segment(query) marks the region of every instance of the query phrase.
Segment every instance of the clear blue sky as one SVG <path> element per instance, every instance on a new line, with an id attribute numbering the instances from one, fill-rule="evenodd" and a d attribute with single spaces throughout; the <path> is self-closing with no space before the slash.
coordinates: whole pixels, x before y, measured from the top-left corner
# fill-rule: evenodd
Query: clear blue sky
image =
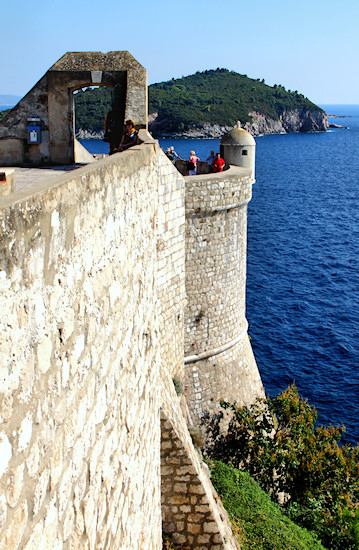
<path id="1" fill-rule="evenodd" d="M 97 0 L 14 0 L 1 8 L 1 31 L 0 94 L 24 95 L 59 57 L 68 51 L 95 51 L 128 50 L 147 69 L 149 83 L 158 82 L 191 74 L 195 72 L 219 67 L 227 68 L 254 78 L 264 78 L 267 84 L 283 84 L 287 89 L 298 90 L 317 104 L 343 103 L 358 104 L 359 77 L 358 64 L 359 42 L 359 0 L 304 0 L 296 2 L 289 0 L 198 0 L 175 2 L 159 0 L 122 0 L 102 2 Z"/>

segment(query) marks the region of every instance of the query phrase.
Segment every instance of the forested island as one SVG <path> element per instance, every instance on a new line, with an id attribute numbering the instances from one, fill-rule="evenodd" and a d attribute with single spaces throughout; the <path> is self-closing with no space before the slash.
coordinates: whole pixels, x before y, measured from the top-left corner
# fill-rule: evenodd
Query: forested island
<path id="1" fill-rule="evenodd" d="M 148 89 L 149 105 L 149 129 L 154 136 L 191 137 L 220 137 L 239 121 L 252 134 L 296 132 L 307 131 L 322 131 L 328 128 L 327 118 L 323 110 L 296 91 L 285 90 L 281 85 L 268 86 L 263 79 L 253 79 L 229 70 L 228 69 L 209 70 L 192 75 L 151 85 Z M 76 118 L 76 131 L 86 130 L 89 138 L 93 133 L 103 132 L 104 119 L 112 103 L 113 91 L 108 88 L 95 88 L 78 92 L 75 96 Z"/>
<path id="2" fill-rule="evenodd" d="M 303 131 L 322 131 L 327 129 L 327 119 L 323 110 L 296 91 L 286 91 L 282 85 L 267 86 L 264 79 L 253 79 L 235 72 L 217 68 L 219 69 L 199 72 L 193 75 L 151 85 L 149 89 L 149 127 L 154 135 L 182 135 L 188 137 L 219 137 L 239 120 L 242 126 L 254 135 L 265 133 L 279 133 Z"/>
<path id="3" fill-rule="evenodd" d="M 324 111 L 297 91 L 286 90 L 282 85 L 268 86 L 263 79 L 253 79 L 230 70 L 217 68 L 216 70 L 208 70 L 184 77 L 150 85 L 148 91 L 149 130 L 156 137 L 163 136 L 196 138 L 203 137 L 220 137 L 239 121 L 253 135 L 272 133 L 323 131 L 328 130 L 328 120 Z M 75 104 L 75 118 L 76 132 L 79 137 L 87 137 L 102 138 L 104 131 L 104 121 L 113 101 L 113 89 L 105 87 L 85 89 L 74 94 Z M 0 121 L 6 113 L 4 110 L 0 115 Z"/>

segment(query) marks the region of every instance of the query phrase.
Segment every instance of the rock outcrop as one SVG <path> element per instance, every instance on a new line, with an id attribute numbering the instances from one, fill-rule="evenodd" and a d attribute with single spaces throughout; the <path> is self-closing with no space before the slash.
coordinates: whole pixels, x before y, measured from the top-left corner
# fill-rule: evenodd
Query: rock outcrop
<path id="1" fill-rule="evenodd" d="M 301 109 L 299 109 L 292 111 L 286 111 L 280 116 L 279 120 L 273 120 L 260 113 L 252 112 L 251 114 L 253 122 L 244 124 L 244 128 L 253 135 L 280 133 L 311 132 L 327 131 L 329 126 L 326 114 L 322 111 L 309 111 Z"/>
<path id="2" fill-rule="evenodd" d="M 323 111 L 310 111 L 300 109 L 292 111 L 285 111 L 277 121 L 260 113 L 255 112 L 249 113 L 252 118 L 252 122 L 247 122 L 243 126 L 246 130 L 254 136 L 266 134 L 278 134 L 302 132 L 314 132 L 327 131 L 329 127 L 327 116 Z M 149 131 L 156 137 L 160 136 L 163 137 L 197 139 L 202 138 L 220 138 L 232 128 L 218 124 L 211 124 L 207 123 L 194 125 L 188 128 L 180 129 L 176 131 L 166 131 L 166 125 L 167 119 L 162 117 L 157 113 L 151 113 L 148 118 L 148 123 Z M 105 132 L 92 132 L 88 130 L 80 129 L 75 136 L 80 139 L 103 139 Z"/>
<path id="3" fill-rule="evenodd" d="M 278 134 L 298 132 L 312 132 L 327 131 L 329 126 L 326 114 L 321 110 L 311 111 L 300 109 L 290 111 L 285 111 L 278 120 L 272 119 L 260 113 L 255 112 L 249 113 L 252 118 L 252 122 L 245 123 L 243 127 L 254 136 L 265 134 Z M 220 138 L 231 129 L 229 126 L 222 126 L 219 124 L 213 124 L 193 125 L 192 127 L 175 131 L 166 131 L 166 119 L 162 118 L 158 113 L 152 113 L 149 117 L 148 122 L 150 131 L 156 136 L 179 138 Z"/>
<path id="4" fill-rule="evenodd" d="M 102 140 L 104 137 L 104 130 L 98 132 L 87 130 L 80 128 L 76 134 L 77 139 L 97 139 Z"/>

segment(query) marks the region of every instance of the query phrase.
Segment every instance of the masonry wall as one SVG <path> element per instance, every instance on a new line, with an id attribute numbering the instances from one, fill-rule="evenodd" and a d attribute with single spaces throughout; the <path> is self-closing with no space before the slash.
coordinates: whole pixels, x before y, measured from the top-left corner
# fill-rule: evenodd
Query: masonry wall
<path id="1" fill-rule="evenodd" d="M 34 158 L 34 164 L 38 164 L 45 163 L 50 161 L 50 154 L 49 143 L 50 139 L 49 132 L 48 102 L 47 89 L 47 77 L 43 76 L 38 82 L 1 122 L 0 127 L 0 162 L 2 166 L 14 166 L 19 165 L 30 158 Z M 42 143 L 39 145 L 27 145 L 27 118 L 34 116 L 34 112 L 42 121 Z"/>
<path id="2" fill-rule="evenodd" d="M 192 550 L 235 550 L 236 546 L 226 514 L 213 490 L 205 465 L 192 443 L 187 425 L 202 414 L 196 407 L 188 408 L 197 398 L 199 380 L 203 387 L 234 384 L 244 389 L 247 397 L 252 383 L 254 396 L 258 388 L 244 321 L 240 340 L 221 353 L 221 370 L 213 369 L 212 358 L 183 365 L 185 290 L 185 181 L 161 151 L 157 143 L 143 132 L 144 144 L 32 187 L 0 198 L 1 249 L 0 263 L 0 549 L 53 550 L 86 549 L 161 550 L 163 531 Z M 216 221 L 205 226 L 214 214 L 209 210 L 228 211 L 229 199 L 249 196 L 251 183 L 235 171 L 223 180 L 213 175 L 188 181 L 187 236 L 193 235 L 192 252 L 187 247 L 189 275 L 188 284 L 196 279 L 197 299 L 189 293 L 188 311 L 197 315 L 196 304 L 206 292 L 214 303 L 215 294 L 205 277 L 212 253 L 216 263 L 217 290 L 221 304 L 232 290 L 230 266 L 239 236 L 231 237 L 231 231 L 244 229 L 245 220 L 240 209 L 240 222 L 229 212 L 225 240 Z M 215 314 L 220 336 L 213 331 L 208 340 L 209 346 L 220 345 L 236 333 L 236 323 L 227 325 Z M 205 238 L 208 246 L 215 234 L 221 235 L 209 256 L 199 254 Z M 192 325 L 187 311 L 187 348 L 199 324 Z M 174 381 L 185 382 L 185 395 L 176 395 Z M 198 330 L 197 352 L 206 333 Z M 220 289 L 220 271 L 229 289 Z M 207 401 L 212 403 L 217 395 L 213 390 Z M 216 246 L 221 242 L 224 247 L 217 255 Z M 238 360 L 246 366 L 238 371 Z M 203 410 L 208 402 L 200 399 Z M 234 319 L 243 321 L 240 312 Z M 213 315 L 208 306 L 207 319 Z"/>
<path id="3" fill-rule="evenodd" d="M 247 334 L 247 323 L 245 315 L 246 259 L 247 205 L 250 199 L 253 181 L 250 171 L 233 165 L 227 172 L 186 178 L 186 287 L 187 303 L 185 317 L 186 396 L 194 418 L 199 419 L 218 410 L 220 400 L 236 401 L 240 405 L 252 403 L 258 397 L 264 395 L 262 384 Z"/>
<path id="4" fill-rule="evenodd" d="M 0 549 L 52 549 L 89 548 L 161 549 L 160 448 L 161 360 L 164 351 L 170 370 L 179 371 L 183 358 L 184 243 L 184 217 L 183 180 L 153 142 L 57 178 L 51 185 L 38 185 L 35 194 L 20 193 L 0 199 L 1 240 L 0 273 L 0 381 L 1 403 L 0 454 Z M 168 231 L 159 238 L 159 228 Z M 171 335 L 167 337 L 164 322 Z"/>
<path id="5" fill-rule="evenodd" d="M 211 484 L 207 465 L 203 463 L 200 453 L 194 448 L 184 417 L 180 412 L 185 398 L 174 395 L 174 388 L 169 379 L 169 373 L 165 372 L 162 394 L 161 425 L 161 485 L 162 507 L 162 521 L 163 533 L 171 536 L 174 542 L 192 550 L 238 550 L 239 546 L 232 534 L 231 525 L 226 512 Z"/>

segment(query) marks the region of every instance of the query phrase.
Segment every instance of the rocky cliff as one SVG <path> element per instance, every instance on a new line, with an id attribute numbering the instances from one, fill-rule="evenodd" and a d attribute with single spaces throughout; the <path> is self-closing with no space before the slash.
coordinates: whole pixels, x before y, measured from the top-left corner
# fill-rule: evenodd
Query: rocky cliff
<path id="1" fill-rule="evenodd" d="M 310 111 L 302 109 L 298 109 L 291 111 L 284 111 L 277 121 L 258 112 L 249 113 L 253 121 L 246 123 L 242 126 L 254 136 L 265 134 L 277 134 L 301 132 L 312 132 L 327 131 L 329 127 L 327 116 L 323 111 Z M 154 136 L 185 138 L 220 138 L 232 128 L 229 126 L 224 126 L 217 124 L 200 124 L 194 125 L 186 129 L 175 131 L 166 131 L 166 119 L 160 117 L 158 113 L 151 113 L 148 120 L 149 130 Z"/>

